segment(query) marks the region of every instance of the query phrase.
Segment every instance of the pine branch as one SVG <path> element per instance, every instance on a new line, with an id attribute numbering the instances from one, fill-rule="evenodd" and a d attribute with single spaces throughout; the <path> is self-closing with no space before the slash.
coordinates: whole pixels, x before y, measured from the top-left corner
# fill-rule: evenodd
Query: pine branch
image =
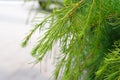
<path id="1" fill-rule="evenodd" d="M 120 73 L 119 75 L 120 71 L 120 41 L 116 41 L 114 45 L 116 47 L 112 50 L 110 50 L 110 51 L 106 56 L 104 59 L 103 63 L 100 67 L 98 71 L 96 73 L 96 80 L 119 80 L 120 78 Z M 117 42 L 117 46 L 116 44 Z"/>
<path id="2" fill-rule="evenodd" d="M 113 66 L 115 61 L 117 64 L 119 59 L 117 54 L 115 58 L 112 51 L 110 55 L 109 56 L 107 52 L 109 48 L 110 50 L 112 47 L 113 42 L 120 39 L 119 18 L 120 13 L 120 9 L 119 4 L 120 6 L 120 1 L 118 0 L 105 0 L 107 1 L 101 0 L 69 0 L 71 1 L 71 5 L 67 6 L 67 5 L 62 8 L 63 9 L 55 10 L 50 17 L 41 23 L 40 24 L 38 28 L 38 26 L 33 29 L 28 36 L 23 44 L 24 45 L 25 45 L 35 31 L 42 26 L 43 28 L 46 23 L 48 19 L 50 23 L 51 24 L 44 35 L 42 39 L 39 40 L 37 44 L 34 48 L 32 52 L 33 58 L 34 56 L 39 63 L 42 60 L 49 50 L 51 50 L 53 45 L 56 43 L 61 43 L 59 44 L 60 48 L 60 54 L 54 75 L 55 80 L 97 80 L 101 79 L 104 80 L 102 73 L 107 69 L 108 65 L 111 64 L 112 68 L 108 68 L 109 69 L 116 68 L 114 67 L 119 67 L 119 65 L 115 64 L 117 66 Z M 113 77 L 117 76 L 119 71 L 117 72 L 114 71 L 110 74 L 108 69 L 108 71 L 105 76 L 106 79 L 113 80 Z M 103 63 L 103 67 L 99 69 L 99 65 L 102 61 Z M 109 16 L 113 14 L 113 13 L 118 15 L 110 17 Z M 105 58 L 107 54 L 108 58 Z M 118 25 L 114 25 L 112 24 L 117 24 Z M 115 77 L 118 78 L 119 76 Z M 95 76 L 97 75 L 98 77 Z"/>

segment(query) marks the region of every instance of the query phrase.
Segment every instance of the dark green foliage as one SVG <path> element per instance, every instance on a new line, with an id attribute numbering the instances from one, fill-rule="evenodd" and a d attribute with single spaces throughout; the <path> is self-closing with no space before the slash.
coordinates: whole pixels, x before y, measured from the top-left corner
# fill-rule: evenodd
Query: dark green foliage
<path id="1" fill-rule="evenodd" d="M 114 45 L 115 48 L 112 50 L 110 50 L 110 51 L 106 56 L 104 59 L 103 64 L 102 62 L 102 66 L 101 64 L 100 67 L 98 71 L 96 73 L 96 80 L 120 80 L 120 40 L 118 41 L 116 41 Z"/>
<path id="2" fill-rule="evenodd" d="M 52 49 L 52 46 L 56 43 L 60 43 L 59 45 L 61 49 L 60 59 L 59 57 L 58 62 L 56 66 L 55 75 L 54 73 L 55 79 L 56 80 L 105 80 L 119 80 L 120 78 L 120 74 L 119 70 L 120 65 L 118 65 L 120 61 L 119 58 L 120 58 L 119 53 L 120 52 L 112 54 L 112 53 L 108 52 L 108 49 L 112 49 L 113 47 L 112 46 L 114 42 L 120 40 L 120 0 L 65 0 L 65 6 L 61 9 L 56 10 L 52 13 L 50 17 L 44 20 L 42 26 L 40 25 L 34 28 L 30 34 L 28 34 L 24 43 L 26 43 L 36 29 L 41 28 L 45 28 L 43 27 L 49 20 L 50 25 L 45 34 L 43 38 L 39 40 L 39 41 L 35 47 L 32 52 L 32 55 L 36 58 L 38 62 L 42 60 L 42 59 L 48 51 Z M 111 59 L 115 57 L 116 58 L 117 55 L 118 59 L 114 61 L 114 59 L 113 62 L 114 63 L 109 63 L 109 59 Z M 107 65 L 105 64 L 106 60 L 108 60 L 108 64 L 113 67 L 106 68 Z M 117 69 L 110 72 L 109 71 L 114 68 L 115 66 Z M 117 62 L 115 62 L 115 61 L 119 61 Z"/>

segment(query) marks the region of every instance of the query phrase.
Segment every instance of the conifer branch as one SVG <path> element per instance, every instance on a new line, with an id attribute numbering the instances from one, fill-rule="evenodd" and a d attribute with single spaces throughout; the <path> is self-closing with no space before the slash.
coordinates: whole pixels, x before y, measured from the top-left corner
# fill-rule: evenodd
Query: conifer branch
<path id="1" fill-rule="evenodd" d="M 63 8 L 52 13 L 52 15 L 47 19 L 34 28 L 28 36 L 27 36 L 24 44 L 27 44 L 26 43 L 31 36 L 37 29 L 42 27 L 43 23 L 45 24 L 48 19 L 51 19 L 49 20 L 51 24 L 44 35 L 42 39 L 39 40 L 37 44 L 34 48 L 32 52 L 32 56 L 36 58 L 39 63 L 47 53 L 50 49 L 51 50 L 54 43 L 59 42 L 60 48 L 61 53 L 62 57 L 60 55 L 60 61 L 59 59 L 56 67 L 54 76 L 55 80 L 104 80 L 105 78 L 109 80 L 119 79 L 120 77 L 120 76 L 117 76 L 119 72 L 120 68 L 119 70 L 120 65 L 118 65 L 119 61 L 120 52 L 119 47 L 116 48 L 108 53 L 108 49 L 112 49 L 113 47 L 112 45 L 114 41 L 119 40 L 120 38 L 120 20 L 118 16 L 114 16 L 110 17 L 108 16 L 114 13 L 114 14 L 120 15 L 120 9 L 119 4 L 120 6 L 120 1 L 118 0 L 107 0 L 103 2 L 105 0 L 71 0 L 71 4 L 72 5 L 66 6 L 63 7 Z M 109 73 L 111 69 L 112 72 L 113 73 Z M 112 70 L 112 69 L 114 69 L 116 70 Z"/>
<path id="2" fill-rule="evenodd" d="M 51 15 L 46 18 L 40 23 L 35 26 L 25 38 L 23 42 L 22 43 L 22 47 L 24 47 L 28 44 L 27 43 L 31 37 L 32 35 L 37 29 L 42 27 L 42 25 L 53 15 Z"/>
<path id="3" fill-rule="evenodd" d="M 75 4 L 72 9 L 71 8 L 69 12 L 68 10 L 68 13 L 60 20 L 64 20 L 64 19 L 72 17 L 72 16 L 77 9 L 78 7 L 79 9 L 80 5 L 82 5 L 84 1 L 85 0 L 81 0 Z"/>

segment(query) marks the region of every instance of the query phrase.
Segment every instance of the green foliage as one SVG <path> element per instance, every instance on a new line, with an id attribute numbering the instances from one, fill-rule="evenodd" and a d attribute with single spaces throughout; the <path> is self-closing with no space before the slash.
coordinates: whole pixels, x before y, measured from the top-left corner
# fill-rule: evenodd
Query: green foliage
<path id="1" fill-rule="evenodd" d="M 113 55 L 117 55 L 117 58 L 120 53 L 116 53 L 112 54 L 108 53 L 108 49 L 112 49 L 113 47 L 112 46 L 115 41 L 120 40 L 120 0 L 66 0 L 64 1 L 65 5 L 62 9 L 58 9 L 54 10 L 52 14 L 42 22 L 36 26 L 35 27 L 25 39 L 23 43 L 24 47 L 28 41 L 33 33 L 38 29 L 44 28 L 44 25 L 48 23 L 50 24 L 49 28 L 44 35 L 44 37 L 39 40 L 37 44 L 34 48 L 32 52 L 32 54 L 36 59 L 39 63 L 47 53 L 48 51 L 52 49 L 52 47 L 55 43 L 59 43 L 61 53 L 57 63 L 56 68 L 54 75 L 54 79 L 57 80 L 103 80 L 106 78 L 106 80 L 116 80 L 116 78 L 119 80 L 118 76 L 119 71 L 118 68 L 117 69 L 112 71 L 114 73 L 110 73 L 111 68 L 108 68 L 108 70 L 106 70 L 108 65 L 104 64 L 105 61 L 108 60 L 107 64 L 108 63 L 112 56 L 110 57 L 108 56 Z M 117 62 L 116 66 L 110 63 L 111 66 L 114 67 L 120 67 L 120 65 L 117 65 L 119 62 L 118 57 L 117 60 L 115 58 L 116 64 Z M 101 66 L 103 68 L 100 68 L 100 63 L 104 63 Z M 105 69 L 105 76 L 104 74 L 102 75 L 104 72 Z M 115 71 L 118 70 L 118 72 Z M 114 56 L 113 57 L 114 60 Z"/>
<path id="2" fill-rule="evenodd" d="M 104 59 L 104 60 L 98 71 L 96 73 L 96 80 L 120 80 L 120 40 L 118 41 L 116 41 L 114 45 L 115 48 L 112 50 L 110 50 L 110 51 L 106 56 Z"/>

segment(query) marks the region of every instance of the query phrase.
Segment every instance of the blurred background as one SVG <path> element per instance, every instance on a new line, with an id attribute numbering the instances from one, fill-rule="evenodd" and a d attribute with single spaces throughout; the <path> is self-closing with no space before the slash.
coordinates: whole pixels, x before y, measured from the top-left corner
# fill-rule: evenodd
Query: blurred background
<path id="1" fill-rule="evenodd" d="M 35 33 L 35 34 L 30 41 L 27 47 L 26 48 L 22 48 L 21 45 L 22 41 L 31 28 L 33 28 L 36 23 L 39 22 L 45 18 L 45 16 L 50 14 L 50 11 L 45 11 L 41 9 L 51 10 L 44 6 L 40 8 L 40 4 L 38 1 L 29 1 L 25 2 L 24 0 L 0 0 L 0 80 L 47 80 L 52 76 L 53 72 L 53 68 L 54 68 L 50 61 L 52 60 L 45 60 L 40 63 L 33 65 L 34 58 L 30 55 L 30 52 L 34 45 L 35 45 L 36 39 L 38 39 L 38 33 Z M 41 11 L 38 15 L 39 7 Z M 53 8 L 54 6 L 50 7 Z"/>

